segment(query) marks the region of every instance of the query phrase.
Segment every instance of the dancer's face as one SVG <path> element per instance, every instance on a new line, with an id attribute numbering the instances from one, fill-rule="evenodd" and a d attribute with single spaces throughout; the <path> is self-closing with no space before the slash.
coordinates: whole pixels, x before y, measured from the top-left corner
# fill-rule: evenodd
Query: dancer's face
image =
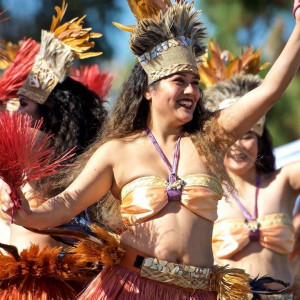
<path id="1" fill-rule="evenodd" d="M 33 119 L 33 123 L 39 119 L 40 119 L 39 111 L 38 108 L 38 104 L 27 97 L 21 96 L 19 98 L 19 103 L 20 103 L 19 107 L 17 111 L 22 114 L 26 114 L 30 115 Z"/>
<path id="2" fill-rule="evenodd" d="M 253 132 L 249 131 L 230 148 L 227 152 L 224 159 L 224 164 L 227 169 L 232 172 L 238 174 L 244 174 L 255 166 L 255 162 L 258 154 L 258 139 L 257 135 Z"/>
<path id="3" fill-rule="evenodd" d="M 158 83 L 157 87 L 145 93 L 145 98 L 150 101 L 150 110 L 152 115 L 156 115 L 175 123 L 182 125 L 192 120 L 194 111 L 197 103 L 200 97 L 199 81 L 199 77 L 189 72 L 181 72 L 162 79 Z"/>

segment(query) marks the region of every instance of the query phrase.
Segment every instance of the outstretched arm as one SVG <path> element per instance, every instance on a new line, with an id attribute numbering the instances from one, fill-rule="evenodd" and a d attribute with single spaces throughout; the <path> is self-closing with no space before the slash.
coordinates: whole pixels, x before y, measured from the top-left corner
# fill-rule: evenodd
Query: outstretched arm
<path id="1" fill-rule="evenodd" d="M 57 226 L 67 222 L 86 208 L 98 200 L 108 192 L 111 187 L 113 178 L 111 163 L 110 159 L 111 155 L 107 155 L 109 150 L 106 144 L 105 144 L 94 153 L 81 173 L 69 187 L 62 193 L 50 199 L 32 211 L 31 216 L 21 209 L 19 209 L 15 212 L 13 220 L 15 224 L 39 229 Z M 8 215 L 10 216 L 12 204 L 11 200 L 9 198 L 4 202 L 2 204 L 2 210 Z M 21 203 L 26 207 L 29 208 L 28 203 L 24 198 Z"/>
<path id="2" fill-rule="evenodd" d="M 246 94 L 237 102 L 219 113 L 218 121 L 225 130 L 227 132 L 235 138 L 238 139 L 252 127 L 273 105 L 281 96 L 286 89 L 298 69 L 300 61 L 300 7 L 296 12 L 295 16 L 296 20 L 295 26 L 291 34 L 289 39 L 280 55 L 275 62 L 260 86 Z M 294 3 L 299 2 L 298 0 Z"/>

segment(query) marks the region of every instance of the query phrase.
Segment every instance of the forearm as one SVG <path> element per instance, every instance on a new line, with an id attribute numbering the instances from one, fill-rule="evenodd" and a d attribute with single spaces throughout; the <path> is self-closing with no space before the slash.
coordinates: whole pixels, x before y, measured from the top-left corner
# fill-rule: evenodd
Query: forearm
<path id="1" fill-rule="evenodd" d="M 45 202 L 41 205 L 36 208 L 32 209 L 30 215 L 24 211 L 25 212 L 19 213 L 19 218 L 14 220 L 15 224 L 38 229 L 43 229 L 57 226 L 65 223 L 72 219 L 74 212 L 70 209 L 71 203 L 71 196 L 67 201 L 65 195 L 63 196 L 59 195 L 52 198 Z"/>

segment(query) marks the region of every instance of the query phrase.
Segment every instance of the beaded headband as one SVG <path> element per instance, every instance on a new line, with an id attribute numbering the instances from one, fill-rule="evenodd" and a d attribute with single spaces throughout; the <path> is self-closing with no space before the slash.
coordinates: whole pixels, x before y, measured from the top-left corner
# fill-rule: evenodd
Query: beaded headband
<path id="1" fill-rule="evenodd" d="M 91 28 L 82 28 L 84 16 L 80 18 L 76 18 L 59 26 L 67 8 L 64 0 L 62 6 L 62 7 L 55 7 L 57 13 L 57 17 L 53 16 L 50 32 L 42 30 L 41 45 L 40 50 L 36 57 L 36 59 L 31 71 L 23 86 L 19 91 L 18 94 L 27 97 L 40 104 L 44 104 L 47 100 L 50 94 L 57 84 L 59 82 L 63 82 L 68 72 L 72 62 L 76 58 L 81 59 L 99 55 L 103 52 L 85 52 L 94 46 L 94 42 L 90 42 L 90 38 L 96 38 L 101 36 L 102 34 L 90 32 Z"/>
<path id="2" fill-rule="evenodd" d="M 200 20 L 200 11 L 195 10 L 193 3 L 189 4 L 185 1 L 181 0 L 171 4 L 171 1 L 139 1 L 128 1 L 130 7 L 137 19 L 138 23 L 134 26 L 126 26 L 116 23 L 113 24 L 123 30 L 131 32 L 131 36 L 129 46 L 138 59 L 148 76 L 149 83 L 178 72 L 188 71 L 199 77 L 198 64 L 206 49 L 203 43 L 205 35 L 205 30 Z"/>

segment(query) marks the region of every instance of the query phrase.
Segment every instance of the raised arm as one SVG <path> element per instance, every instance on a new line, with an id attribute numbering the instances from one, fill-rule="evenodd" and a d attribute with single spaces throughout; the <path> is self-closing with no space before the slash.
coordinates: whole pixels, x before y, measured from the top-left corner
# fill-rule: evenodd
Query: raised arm
<path id="1" fill-rule="evenodd" d="M 14 223 L 27 227 L 37 228 L 39 229 L 57 226 L 67 222 L 93 203 L 97 201 L 108 192 L 111 187 L 113 178 L 112 164 L 110 159 L 113 155 L 109 155 L 109 148 L 107 144 L 105 144 L 96 151 L 90 159 L 80 174 L 70 186 L 62 193 L 50 199 L 35 209 L 32 210 L 31 216 L 21 209 L 17 210 L 14 215 Z M 2 204 L 2 209 L 6 214 L 10 215 L 11 202 L 9 198 L 5 203 Z M 21 203 L 25 206 L 29 208 L 28 204 L 24 198 Z"/>
<path id="2" fill-rule="evenodd" d="M 281 96 L 286 89 L 298 69 L 300 61 L 300 9 L 297 9 L 295 17 L 296 21 L 295 26 L 291 34 L 289 39 L 280 55 L 275 62 L 262 83 L 259 87 L 251 91 L 245 95 L 237 102 L 219 113 L 219 122 L 226 131 L 237 139 L 241 137 L 245 133 L 266 113 Z M 299 2 L 298 0 L 294 3 Z"/>

